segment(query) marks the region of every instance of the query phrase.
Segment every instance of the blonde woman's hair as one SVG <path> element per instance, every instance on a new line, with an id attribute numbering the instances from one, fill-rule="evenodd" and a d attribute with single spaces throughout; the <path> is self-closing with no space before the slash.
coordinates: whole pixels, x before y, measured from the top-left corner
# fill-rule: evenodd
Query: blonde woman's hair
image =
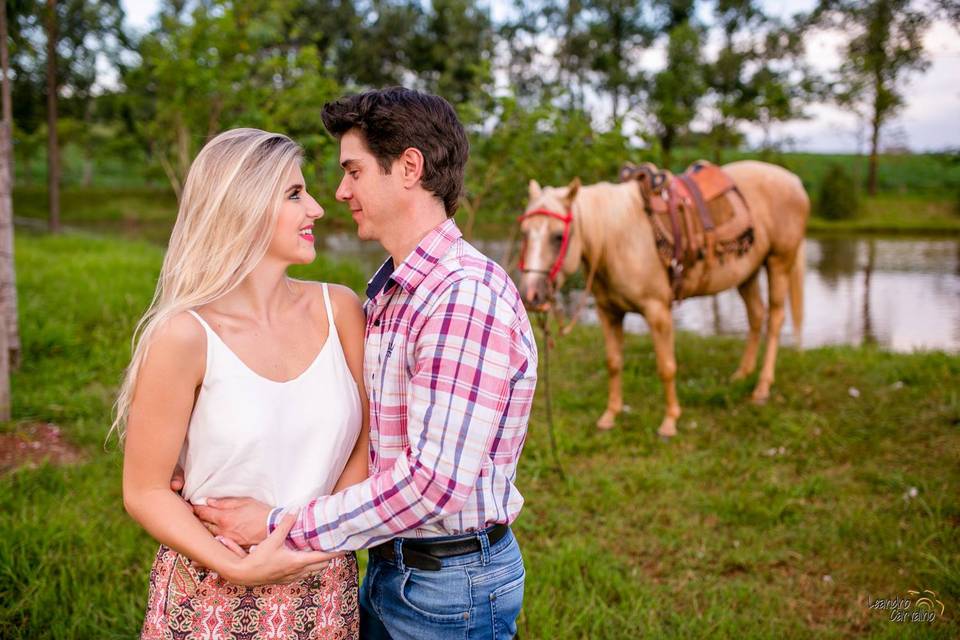
<path id="1" fill-rule="evenodd" d="M 250 128 L 238 128 L 221 133 L 207 143 L 191 165 L 184 187 L 177 216 L 152 302 L 135 329 L 132 344 L 133 355 L 125 374 L 115 407 L 115 418 L 108 435 L 116 432 L 122 442 L 137 380 L 156 330 L 177 314 L 207 304 L 233 290 L 259 263 L 269 246 L 285 187 L 285 180 L 291 168 L 302 161 L 302 149 L 286 136 Z"/>

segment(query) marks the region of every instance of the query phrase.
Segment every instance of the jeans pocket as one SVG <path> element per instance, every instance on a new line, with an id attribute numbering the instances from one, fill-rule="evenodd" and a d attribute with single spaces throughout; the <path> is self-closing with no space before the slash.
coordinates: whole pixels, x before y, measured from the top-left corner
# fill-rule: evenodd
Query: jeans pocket
<path id="1" fill-rule="evenodd" d="M 522 607 L 525 578 L 525 572 L 521 567 L 520 574 L 492 591 L 489 597 L 491 609 L 493 636 L 496 640 L 513 638 L 517 632 L 517 620 Z"/>
<path id="2" fill-rule="evenodd" d="M 464 623 L 469 621 L 473 605 L 472 600 L 470 578 L 465 570 L 453 567 L 435 571 L 407 570 L 400 584 L 399 595 L 402 602 L 414 612 L 434 622 L 447 623 Z"/>

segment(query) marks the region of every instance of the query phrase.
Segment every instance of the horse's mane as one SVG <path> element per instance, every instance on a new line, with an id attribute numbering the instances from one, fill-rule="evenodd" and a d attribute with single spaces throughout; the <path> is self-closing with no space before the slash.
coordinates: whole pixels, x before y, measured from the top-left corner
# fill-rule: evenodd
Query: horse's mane
<path id="1" fill-rule="evenodd" d="M 638 186 L 634 183 L 617 183 L 602 182 L 582 187 L 576 197 L 578 225 L 583 239 L 585 252 L 593 255 L 603 242 L 617 233 L 642 224 L 645 220 L 642 201 Z"/>

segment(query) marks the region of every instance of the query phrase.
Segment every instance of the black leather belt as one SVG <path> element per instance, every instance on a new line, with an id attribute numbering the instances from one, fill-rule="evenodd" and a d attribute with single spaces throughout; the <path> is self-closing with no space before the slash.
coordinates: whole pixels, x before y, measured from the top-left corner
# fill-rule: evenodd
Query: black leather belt
<path id="1" fill-rule="evenodd" d="M 407 567 L 431 571 L 439 571 L 442 566 L 441 559 L 480 552 L 482 548 L 476 534 L 452 540 L 440 540 L 432 542 L 428 539 L 403 539 L 402 549 L 403 563 Z M 368 549 L 370 555 L 395 563 L 396 557 L 394 539 Z M 490 546 L 494 544 L 503 538 L 509 530 L 508 524 L 496 524 L 486 531 Z"/>

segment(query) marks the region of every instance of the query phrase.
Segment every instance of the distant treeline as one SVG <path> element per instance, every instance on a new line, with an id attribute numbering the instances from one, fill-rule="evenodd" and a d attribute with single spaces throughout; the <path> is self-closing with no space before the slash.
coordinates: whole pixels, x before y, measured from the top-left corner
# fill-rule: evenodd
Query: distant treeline
<path id="1" fill-rule="evenodd" d="M 323 131 L 319 106 L 342 94 L 397 83 L 442 94 L 455 105 L 471 133 L 472 157 L 463 209 L 505 211 L 515 208 L 529 177 L 561 185 L 577 174 L 586 181 L 612 178 L 623 160 L 643 158 L 677 169 L 698 156 L 725 161 L 742 155 L 747 126 L 765 132 L 763 147 L 752 154 L 776 159 L 786 143 L 774 137 L 775 124 L 800 117 L 811 102 L 830 100 L 860 113 L 872 134 L 872 162 L 852 170 L 872 191 L 886 183 L 876 163 L 883 126 L 903 103 L 902 85 L 905 75 L 926 68 L 922 37 L 934 19 L 957 20 L 956 0 L 823 0 L 809 13 L 786 18 L 768 15 L 757 0 L 536 0 L 497 4 L 496 20 L 490 3 L 461 0 L 246 0 L 161 0 L 158 14 L 144 34 L 125 30 L 121 0 L 7 1 L 17 181 L 24 185 L 53 179 L 56 183 L 115 186 L 165 182 L 178 193 L 192 157 L 211 135 L 237 125 L 287 132 L 306 148 L 308 178 L 328 189 L 339 176 L 334 141 Z M 842 65 L 824 77 L 805 66 L 804 44 L 815 31 L 840 28 L 848 38 Z M 658 71 L 640 63 L 650 54 L 664 57 Z M 64 172 L 47 162 L 51 154 L 64 158 Z M 58 137 L 50 136 L 51 112 Z"/>

